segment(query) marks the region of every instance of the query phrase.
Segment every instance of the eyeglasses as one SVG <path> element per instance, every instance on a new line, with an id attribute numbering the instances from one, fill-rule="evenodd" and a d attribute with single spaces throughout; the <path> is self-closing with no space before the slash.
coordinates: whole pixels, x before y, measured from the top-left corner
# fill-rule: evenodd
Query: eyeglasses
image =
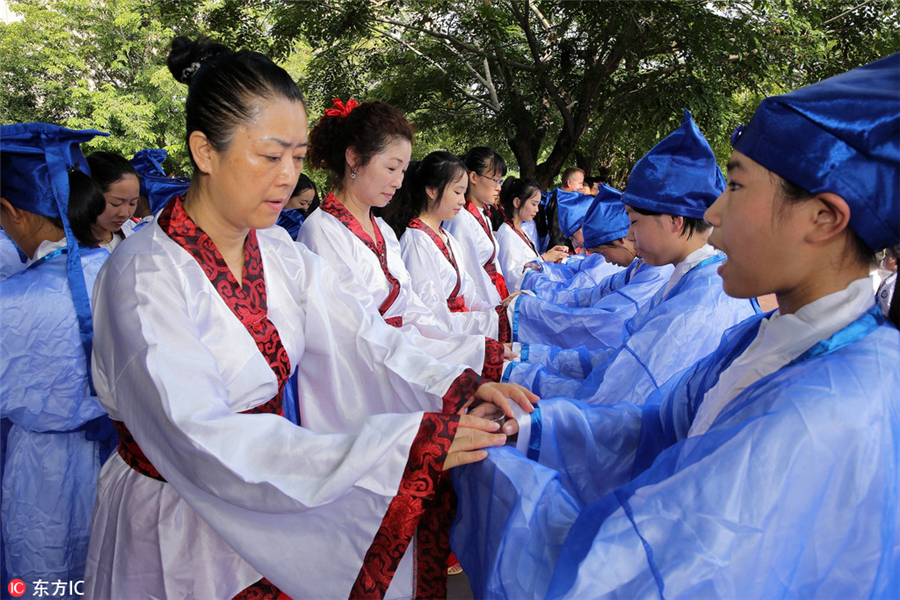
<path id="1" fill-rule="evenodd" d="M 478 173 L 475 174 L 491 181 L 496 185 L 498 186 L 502 186 L 503 180 L 501 179 L 497 179 Z"/>

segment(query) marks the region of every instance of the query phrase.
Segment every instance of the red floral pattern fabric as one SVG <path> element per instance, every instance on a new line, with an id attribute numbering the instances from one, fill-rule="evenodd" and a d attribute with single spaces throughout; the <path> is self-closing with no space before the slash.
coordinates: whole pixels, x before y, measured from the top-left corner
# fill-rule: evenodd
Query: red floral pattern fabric
<path id="1" fill-rule="evenodd" d="M 388 297 L 384 300 L 379 308 L 379 313 L 383 316 L 393 304 L 399 295 L 400 289 L 400 283 L 390 271 L 387 262 L 386 246 L 383 235 L 375 220 L 374 216 L 370 215 L 375 234 L 375 241 L 368 235 L 357 220 L 344 205 L 337 201 L 333 193 L 329 193 L 321 203 L 320 209 L 336 218 L 374 253 L 385 276 L 391 287 Z M 393 316 L 394 323 L 387 319 L 390 324 L 396 327 L 402 326 L 402 318 Z M 401 319 L 398 324 L 397 319 Z"/>
<path id="2" fill-rule="evenodd" d="M 265 578 L 263 578 L 250 586 L 249 586 L 234 596 L 232 600 L 291 600 L 290 596 L 282 592 L 273 584 Z"/>
<path id="3" fill-rule="evenodd" d="M 496 382 L 500 382 L 503 372 L 503 362 L 505 354 L 505 348 L 503 344 L 492 338 L 485 338 L 485 355 L 482 376 L 488 380 Z"/>
<path id="4" fill-rule="evenodd" d="M 282 415 L 283 390 L 290 374 L 291 365 L 277 329 L 267 316 L 267 299 L 263 265 L 255 231 L 251 230 L 245 243 L 242 284 L 239 284 L 210 238 L 190 217 L 184 209 L 181 197 L 175 197 L 166 206 L 158 218 L 158 224 L 168 236 L 193 256 L 203 269 L 215 289 L 251 335 L 277 377 L 278 383 L 278 392 L 274 398 L 243 413 L 269 413 Z M 161 481 L 166 481 L 147 459 L 124 423 L 113 421 L 119 436 L 118 451 L 127 464 L 142 474 Z"/>
<path id="5" fill-rule="evenodd" d="M 411 447 L 408 461 L 397 494 L 392 500 L 373 541 L 368 550 L 350 594 L 350 598 L 373 599 L 383 598 L 399 563 L 417 529 L 422 529 L 417 538 L 416 573 L 416 598 L 446 598 L 446 564 L 450 545 L 444 542 L 449 532 L 449 521 L 438 514 L 423 518 L 427 511 L 454 504 L 452 497 L 442 497 L 451 492 L 449 482 L 442 471 L 444 462 L 458 427 L 459 418 L 454 415 L 426 413 Z"/>
<path id="6" fill-rule="evenodd" d="M 498 326 L 498 339 L 500 342 L 507 343 L 512 342 L 511 335 L 511 328 L 507 311 L 505 306 L 499 305 L 495 309 L 499 317 Z"/>
<path id="7" fill-rule="evenodd" d="M 442 398 L 442 412 L 445 414 L 457 414 L 472 398 L 479 387 L 489 380 L 479 375 L 472 369 L 466 369 L 452 382 L 450 387 Z M 485 339 L 490 342 L 490 337 Z"/>

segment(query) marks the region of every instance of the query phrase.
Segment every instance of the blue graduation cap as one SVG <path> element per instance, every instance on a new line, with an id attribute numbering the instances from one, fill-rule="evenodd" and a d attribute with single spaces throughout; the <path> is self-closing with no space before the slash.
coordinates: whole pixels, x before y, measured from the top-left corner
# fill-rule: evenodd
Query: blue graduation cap
<path id="1" fill-rule="evenodd" d="M 167 155 L 167 151 L 163 149 L 145 149 L 136 153 L 130 162 L 135 168 L 140 176 L 140 193 L 148 198 L 151 213 L 155 214 L 164 207 L 168 200 L 177 195 L 184 194 L 190 186 L 191 179 L 186 177 L 176 178 L 167 177 L 162 165 Z"/>
<path id="2" fill-rule="evenodd" d="M 166 175 L 162 165 L 167 155 L 166 149 L 145 149 L 137 152 L 130 161 L 132 165 L 141 177 L 154 175 L 161 176 Z"/>
<path id="3" fill-rule="evenodd" d="M 900 243 L 900 52 L 880 60 L 786 94 L 765 99 L 747 125 L 738 129 L 732 137 L 732 146 L 761 165 L 813 194 L 829 192 L 842 196 L 851 208 L 850 226 L 872 250 L 876 250 Z"/>
<path id="4" fill-rule="evenodd" d="M 558 219 L 561 230 L 563 234 L 566 238 L 570 238 L 578 229 L 582 227 L 588 209 L 594 197 L 577 191 L 569 192 L 557 188 Z"/>
<path id="5" fill-rule="evenodd" d="M 705 212 L 725 189 L 725 181 L 714 154 L 708 143 L 692 119 L 689 111 L 685 110 L 682 125 L 655 146 L 637 162 L 632 171 L 622 199 L 625 205 L 660 213 L 702 219 Z"/>
<path id="6" fill-rule="evenodd" d="M 155 214 L 164 207 L 168 200 L 175 196 L 184 194 L 189 188 L 191 183 L 191 179 L 186 177 L 173 178 L 169 177 L 153 176 L 141 177 L 141 185 L 142 191 L 147 197 L 150 205 L 151 213 Z"/>
<path id="7" fill-rule="evenodd" d="M 625 237 L 630 229 L 630 220 L 626 214 L 625 207 L 621 200 L 622 192 L 603 183 L 588 210 L 583 227 L 584 247 L 589 248 L 599 246 Z"/>
<path id="8" fill-rule="evenodd" d="M 89 368 L 93 333 L 89 298 L 84 279 L 78 242 L 70 228 L 67 212 L 69 195 L 68 170 L 77 167 L 89 175 L 89 167 L 79 145 L 99 135 L 109 135 L 95 130 L 76 131 L 45 123 L 26 123 L 0 126 L 0 195 L 18 208 L 47 217 L 58 218 L 62 221 L 67 243 L 67 276 L 76 310 L 83 347 Z"/>

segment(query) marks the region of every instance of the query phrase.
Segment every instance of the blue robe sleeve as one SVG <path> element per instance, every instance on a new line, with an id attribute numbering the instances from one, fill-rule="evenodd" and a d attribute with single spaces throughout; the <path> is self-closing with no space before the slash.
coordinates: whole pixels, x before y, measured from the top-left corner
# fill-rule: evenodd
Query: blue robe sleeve
<path id="1" fill-rule="evenodd" d="M 730 403 L 704 435 L 686 437 L 698 404 L 735 352 L 735 340 L 753 327 L 744 325 L 714 353 L 660 392 L 644 407 L 621 405 L 598 407 L 542 401 L 540 465 L 509 449 L 490 450 L 488 459 L 453 473 L 460 504 L 451 539 L 478 597 L 509 598 L 702 598 L 893 597 L 900 588 L 900 515 L 898 511 L 900 424 L 900 370 L 900 333 L 883 321 L 866 339 L 845 343 L 837 335 L 822 355 L 795 362 L 753 384 Z"/>

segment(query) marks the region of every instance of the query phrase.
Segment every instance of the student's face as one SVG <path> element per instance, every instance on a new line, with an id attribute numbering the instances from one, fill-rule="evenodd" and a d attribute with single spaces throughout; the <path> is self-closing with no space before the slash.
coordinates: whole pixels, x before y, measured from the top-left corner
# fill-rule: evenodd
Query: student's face
<path id="1" fill-rule="evenodd" d="M 365 166 L 352 168 L 356 175 L 355 180 L 344 179 L 345 187 L 352 188 L 354 196 L 369 207 L 382 207 L 388 204 L 397 190 L 401 187 L 405 173 L 411 159 L 411 143 L 405 139 L 396 139 L 387 145 L 383 151 L 375 155 Z M 356 162 L 352 149 L 348 149 L 348 162 L 352 167 Z"/>
<path id="2" fill-rule="evenodd" d="M 569 239 L 572 243 L 574 248 L 576 251 L 584 247 L 583 229 L 579 228 L 579 229 L 575 231 Z"/>
<path id="3" fill-rule="evenodd" d="M 623 267 L 627 267 L 633 262 L 635 255 L 633 244 L 627 239 L 623 238 L 622 240 L 590 248 L 591 252 L 603 255 L 607 262 Z"/>
<path id="4" fill-rule="evenodd" d="M 118 232 L 122 227 L 134 214 L 140 197 L 140 185 L 137 177 L 130 174 L 112 183 L 104 194 L 106 201 L 106 208 L 96 219 L 95 224 L 96 228 L 108 233 Z"/>
<path id="5" fill-rule="evenodd" d="M 503 175 L 492 170 L 482 175 L 475 172 L 469 173 L 469 188 L 468 192 L 471 197 L 483 204 L 494 205 L 498 202 L 503 179 Z"/>
<path id="6" fill-rule="evenodd" d="M 677 244 L 681 234 L 682 219 L 668 215 L 644 215 L 626 205 L 626 211 L 631 222 L 631 226 L 627 238 L 633 245 L 637 256 L 642 258 L 650 266 L 662 266 L 668 264 L 676 264 L 681 258 L 679 252 L 680 248 Z"/>
<path id="7" fill-rule="evenodd" d="M 785 267 L 799 250 L 799 244 L 794 238 L 801 236 L 800 212 L 782 203 L 779 178 L 741 152 L 734 151 L 730 157 L 726 189 L 703 216 L 714 228 L 708 242 L 725 253 L 729 259 L 719 267 L 725 292 L 732 297 L 746 298 L 787 291 L 796 281 Z"/>
<path id="8" fill-rule="evenodd" d="M 467 173 L 464 171 L 460 171 L 456 178 L 449 184 L 445 188 L 442 196 L 438 202 L 433 205 L 431 211 L 440 221 L 448 221 L 455 218 L 465 204 L 465 200 L 468 183 Z M 437 193 L 436 189 L 429 188 L 429 197 Z"/>
<path id="9" fill-rule="evenodd" d="M 536 190 L 528 199 L 523 202 L 519 201 L 520 205 L 517 212 L 519 217 L 522 221 L 532 221 L 538 213 L 541 197 L 540 192 Z"/>
<path id="10" fill-rule="evenodd" d="M 315 191 L 310 188 L 302 191 L 299 194 L 292 196 L 289 202 L 284 208 L 307 210 L 310 206 L 315 196 Z"/>
<path id="11" fill-rule="evenodd" d="M 215 201 L 214 206 L 221 226 L 239 231 L 267 228 L 275 224 L 281 211 L 293 192 L 305 161 L 307 142 L 307 126 L 306 113 L 302 104 L 284 99 L 259 101 L 257 118 L 238 127 L 229 148 L 221 152 L 212 149 L 208 168 L 210 195 Z"/>

